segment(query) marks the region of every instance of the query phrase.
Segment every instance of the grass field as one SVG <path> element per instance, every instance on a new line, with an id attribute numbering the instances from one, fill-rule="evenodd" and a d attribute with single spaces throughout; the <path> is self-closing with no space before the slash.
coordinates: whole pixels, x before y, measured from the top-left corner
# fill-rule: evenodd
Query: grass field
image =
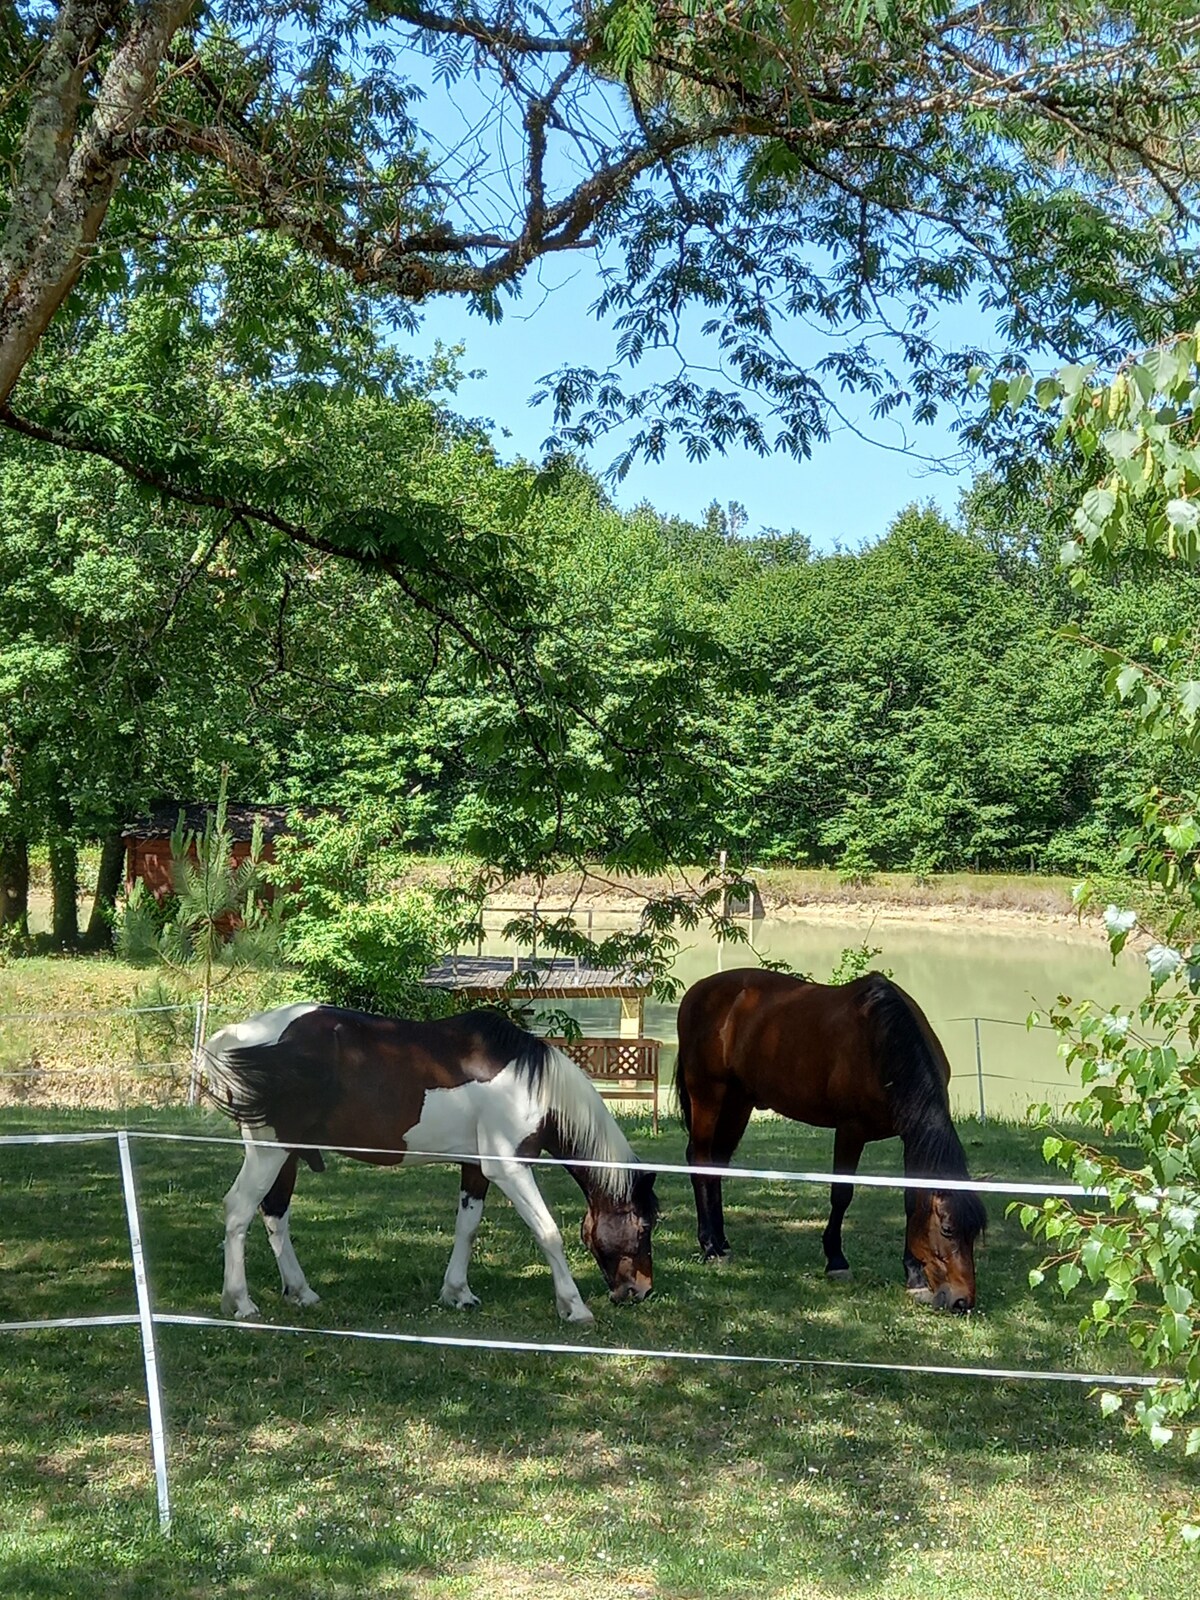
<path id="1" fill-rule="evenodd" d="M 139 1338 L 132 1328 L 0 1335 L 0 1591 L 36 1600 L 95 1595 L 183 1600 L 202 1595 L 477 1597 L 515 1597 L 868 1596 L 888 1600 L 1112 1596 L 1192 1600 L 1200 1565 L 1162 1530 L 1200 1496 L 1200 1463 L 1156 1454 L 1100 1412 L 1084 1387 L 834 1370 L 455 1351 L 251 1331 L 234 1327 L 159 1329 L 176 1527 L 168 1540 L 157 1534 Z M 833 1286 L 819 1272 L 824 1197 L 804 1185 L 731 1182 L 726 1203 L 736 1258 L 719 1270 L 698 1263 L 686 1181 L 663 1176 L 654 1298 L 637 1308 L 613 1308 L 577 1242 L 578 1194 L 558 1172 L 542 1176 L 597 1327 L 569 1330 L 555 1318 L 548 1273 L 529 1234 L 495 1193 L 479 1237 L 471 1283 L 484 1305 L 467 1317 L 434 1304 L 450 1247 L 457 1183 L 452 1169 L 383 1174 L 335 1157 L 323 1177 L 303 1173 L 295 1207 L 297 1252 L 324 1302 L 305 1314 L 285 1309 L 263 1230 L 250 1236 L 250 1286 L 269 1320 L 320 1329 L 383 1329 L 885 1362 L 1109 1371 L 1124 1353 L 1081 1346 L 1074 1308 L 1026 1286 L 1036 1250 L 993 1200 L 993 1227 L 980 1257 L 980 1314 L 940 1319 L 909 1303 L 900 1286 L 902 1203 L 898 1192 L 859 1190 L 846 1229 L 857 1282 Z M 0 1149 L 0 1320 L 120 1312 L 135 1308 L 115 1146 L 107 1144 Z M 157 1309 L 215 1315 L 220 1286 L 220 1198 L 238 1165 L 233 1147 L 135 1142 L 134 1157 Z M 976 1174 L 1045 1176 L 1032 1129 L 961 1126 Z M 754 1122 L 740 1153 L 746 1163 L 818 1167 L 827 1160 L 827 1136 L 767 1118 Z M 97 1126 L 97 1113 L 7 1107 L 0 1131 Z M 140 1118 L 158 1128 L 229 1131 L 200 1112 L 157 1110 Z M 655 1141 L 639 1123 L 633 1140 L 650 1159 L 679 1161 L 683 1136 L 670 1126 Z M 872 1152 L 893 1171 L 898 1149 Z"/>

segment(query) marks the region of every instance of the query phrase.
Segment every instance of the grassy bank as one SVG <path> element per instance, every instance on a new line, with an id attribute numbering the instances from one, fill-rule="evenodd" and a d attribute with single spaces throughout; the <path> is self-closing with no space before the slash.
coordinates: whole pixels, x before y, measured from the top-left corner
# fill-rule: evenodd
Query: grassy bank
<path id="1" fill-rule="evenodd" d="M 1079 877 L 1014 873 L 952 873 L 920 875 L 909 872 L 875 872 L 865 881 L 845 881 L 835 869 L 769 867 L 752 869 L 750 876 L 758 887 L 766 916 L 783 915 L 806 906 L 907 906 L 915 908 L 948 907 L 1060 916 L 1072 911 L 1071 890 Z M 698 865 L 673 874 L 651 875 L 595 873 L 582 882 L 578 873 L 555 874 L 545 879 L 514 878 L 492 896 L 501 905 L 570 905 L 637 911 L 646 899 L 675 893 L 701 882 L 707 869 Z M 414 860 L 412 881 L 442 880 L 452 875 L 452 863 L 437 857 Z"/>
<path id="2" fill-rule="evenodd" d="M 192 1053 L 195 1012 L 187 986 L 173 984 L 153 969 L 132 966 L 107 956 L 32 956 L 15 959 L 0 967 L 0 1105 L 25 1102 L 86 1106 L 178 1099 Z M 212 1028 L 277 1001 L 289 981 L 288 974 L 241 972 L 217 990 L 212 1011 Z"/>
<path id="3" fill-rule="evenodd" d="M 233 1327 L 160 1330 L 176 1532 L 157 1536 L 138 1337 L 129 1328 L 6 1335 L 0 1377 L 0 1585 L 31 1600 L 97 1595 L 175 1600 L 210 1592 L 277 1596 L 550 1597 L 865 1596 L 886 1600 L 1135 1596 L 1172 1600 L 1195 1594 L 1197 1562 L 1160 1530 L 1200 1494 L 1200 1465 L 1150 1452 L 1078 1386 L 855 1372 L 806 1365 L 754 1367 L 411 1348 L 249 1332 Z M 1037 1251 L 993 1201 L 993 1227 L 980 1259 L 980 1315 L 942 1320 L 910 1304 L 899 1287 L 902 1207 L 898 1193 L 859 1190 L 846 1229 L 856 1283 L 829 1285 L 819 1270 L 824 1197 L 803 1185 L 731 1183 L 727 1203 L 735 1259 L 717 1271 L 695 1260 L 690 1194 L 682 1178 L 659 1179 L 666 1210 L 656 1240 L 656 1296 L 640 1308 L 612 1308 L 576 1240 L 577 1194 L 558 1173 L 541 1178 L 598 1324 L 581 1335 L 555 1320 L 548 1274 L 526 1229 L 494 1194 L 479 1238 L 472 1284 L 485 1303 L 469 1318 L 434 1305 L 452 1235 L 457 1176 L 448 1169 L 383 1174 L 335 1158 L 323 1177 L 303 1176 L 296 1204 L 296 1248 L 324 1302 L 303 1315 L 283 1309 L 265 1236 L 257 1229 L 249 1248 L 250 1284 L 268 1318 L 318 1329 L 371 1328 L 882 1362 L 1093 1370 L 1122 1356 L 1080 1347 L 1074 1308 L 1026 1285 Z M 134 1304 L 114 1148 L 87 1145 L 0 1150 L 0 1320 L 128 1311 Z M 230 1146 L 136 1143 L 135 1156 L 153 1291 L 159 1309 L 215 1314 L 219 1289 L 220 1198 L 238 1163 Z M 740 1153 L 747 1164 L 817 1168 L 828 1159 L 828 1136 L 770 1119 L 754 1122 Z M 978 1175 L 1045 1175 L 1031 1130 L 962 1125 Z M 7 1109 L 2 1129 L 93 1126 L 94 1114 Z M 683 1137 L 672 1127 L 653 1140 L 642 1123 L 632 1136 L 649 1159 L 679 1161 Z M 154 1127 L 227 1132 L 199 1112 L 145 1112 Z M 874 1150 L 880 1171 L 899 1151 Z"/>

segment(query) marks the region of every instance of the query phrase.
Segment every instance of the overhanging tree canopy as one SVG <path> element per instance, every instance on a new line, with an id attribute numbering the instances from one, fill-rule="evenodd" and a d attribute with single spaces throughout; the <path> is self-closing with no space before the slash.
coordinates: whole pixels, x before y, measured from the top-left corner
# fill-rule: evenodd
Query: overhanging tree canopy
<path id="1" fill-rule="evenodd" d="M 641 707 L 637 729 L 613 720 L 587 667 L 551 638 L 543 594 L 494 518 L 346 469 L 364 427 L 371 462 L 388 428 L 364 420 L 414 380 L 397 340 L 437 295 L 495 317 L 535 262 L 572 250 L 598 250 L 616 341 L 612 371 L 561 370 L 552 384 L 562 438 L 580 445 L 617 431 L 625 448 L 657 455 L 675 438 L 696 455 L 737 441 L 806 454 L 847 387 L 925 417 L 960 387 L 972 352 L 939 345 L 933 315 L 941 304 L 981 302 L 1011 350 L 1114 351 L 1136 335 L 1151 337 L 1189 306 L 1197 22 L 1187 4 L 958 6 L 930 1 L 814 4 L 417 4 L 395 0 L 19 0 L 0 14 L 0 428 L 117 463 L 139 483 L 246 529 L 268 549 L 280 538 L 373 567 L 394 583 L 432 641 L 455 638 L 516 711 L 529 807 L 562 818 L 571 786 L 598 807 L 614 792 L 643 798 L 638 861 L 670 853 L 670 787 L 698 782 L 671 748 L 678 709 L 661 696 Z M 677 352 L 681 326 L 694 314 L 714 355 L 697 371 Z M 801 361 L 789 339 L 802 323 L 822 331 L 825 354 Z M 677 367 L 639 385 L 639 364 L 656 350 Z M 581 760 L 571 741 L 588 728 L 603 758 Z"/>
<path id="2" fill-rule="evenodd" d="M 170 492 L 223 500 L 189 419 L 160 415 L 161 439 L 127 438 L 117 415 L 102 429 L 71 383 L 71 357 L 98 315 L 120 322 L 130 300 L 153 291 L 218 332 L 228 368 L 252 382 L 367 379 L 384 340 L 434 295 L 459 295 L 490 316 L 539 258 L 600 245 L 610 280 L 601 305 L 614 317 L 624 360 L 672 343 L 688 307 L 700 307 L 725 372 L 713 383 L 687 369 L 637 390 L 600 373 L 563 369 L 555 386 L 560 419 L 577 442 L 633 421 L 633 448 L 658 453 L 675 433 L 696 453 L 736 440 L 803 453 L 823 431 L 838 390 L 865 386 L 883 411 L 907 404 L 923 417 L 961 380 L 963 352 L 938 348 L 929 320 L 937 304 L 977 295 L 1015 348 L 1118 347 L 1161 330 L 1190 289 L 1182 238 L 1195 196 L 1191 156 L 1198 21 L 1184 2 L 976 6 L 939 0 L 766 4 L 419 4 L 409 0 L 210 0 L 24 0 L 9 10 L 0 49 L 9 89 L 0 116 L 8 176 L 0 257 L 0 422 L 119 458 Z M 811 321 L 835 337 L 823 358 L 804 366 L 789 353 L 788 319 Z M 246 515 L 303 537 L 305 513 L 282 519 L 246 484 Z M 452 138 L 449 109 L 457 102 L 469 127 Z"/>

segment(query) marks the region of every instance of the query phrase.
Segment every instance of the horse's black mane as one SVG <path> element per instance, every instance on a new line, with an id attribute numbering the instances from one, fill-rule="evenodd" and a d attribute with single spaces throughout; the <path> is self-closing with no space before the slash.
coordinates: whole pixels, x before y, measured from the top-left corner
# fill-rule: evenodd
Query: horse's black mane
<path id="1" fill-rule="evenodd" d="M 500 1060 L 514 1065 L 518 1075 L 524 1078 L 535 1092 L 540 1086 L 551 1047 L 545 1039 L 522 1028 L 505 1013 L 492 1007 L 463 1013 L 447 1020 L 459 1024 L 479 1037 L 486 1050 Z"/>
<path id="2" fill-rule="evenodd" d="M 896 1127 L 903 1143 L 906 1176 L 968 1180 L 970 1176 L 962 1144 L 951 1120 L 947 1088 L 937 1059 L 904 993 L 881 973 L 870 973 L 864 980 L 863 1009 L 876 1025 L 887 1071 L 885 1086 Z M 970 1190 L 950 1189 L 940 1192 L 955 1231 L 969 1242 L 986 1228 L 987 1216 L 982 1201 Z"/>

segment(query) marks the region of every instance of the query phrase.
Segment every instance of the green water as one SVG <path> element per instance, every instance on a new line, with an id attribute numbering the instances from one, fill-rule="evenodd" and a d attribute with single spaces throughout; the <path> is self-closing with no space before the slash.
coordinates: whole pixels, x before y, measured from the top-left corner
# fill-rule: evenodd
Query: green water
<path id="1" fill-rule="evenodd" d="M 1024 1023 L 1033 1010 L 1045 1011 L 1060 994 L 1111 1004 L 1132 1004 L 1144 991 L 1144 963 L 1130 952 L 1114 965 L 1102 934 L 1083 944 L 1042 928 L 1006 933 L 968 920 L 949 924 L 843 923 L 760 922 L 755 925 L 754 948 L 726 945 L 721 952 L 712 940 L 695 938 L 681 949 L 674 971 L 686 986 L 721 968 L 756 964 L 755 951 L 826 980 L 844 948 L 866 943 L 883 949 L 872 964 L 887 971 L 922 1005 L 953 1063 L 952 1104 L 957 1113 L 978 1113 L 981 1100 L 973 1018 L 978 1017 L 984 1107 L 992 1115 L 1022 1118 L 1031 1102 L 1063 1103 L 1072 1097 L 1073 1083 L 1057 1053 L 1056 1035 L 1044 1027 L 1029 1032 Z M 587 1033 L 617 1033 L 617 1002 L 593 1001 L 569 1005 Z M 647 1001 L 645 1033 L 674 1047 L 676 1006 Z M 674 1069 L 672 1047 L 663 1073 Z"/>

